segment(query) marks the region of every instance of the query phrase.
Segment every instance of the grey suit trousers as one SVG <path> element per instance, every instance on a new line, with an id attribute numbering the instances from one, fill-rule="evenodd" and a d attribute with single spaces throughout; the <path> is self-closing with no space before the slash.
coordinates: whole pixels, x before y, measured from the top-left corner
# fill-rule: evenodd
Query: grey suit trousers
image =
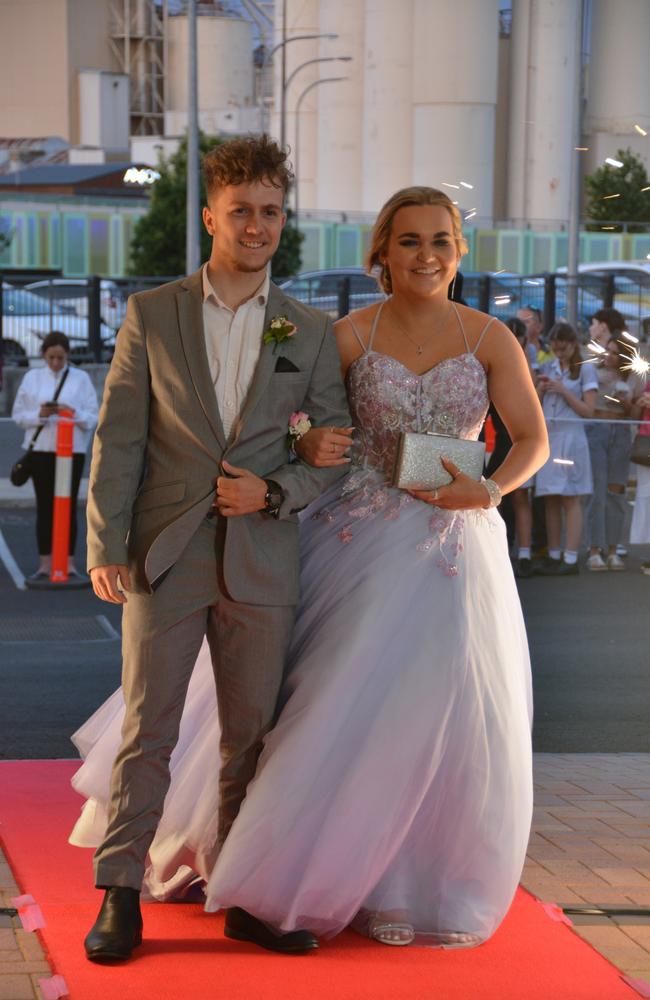
<path id="1" fill-rule="evenodd" d="M 95 882 L 98 887 L 117 885 L 141 889 L 147 853 L 161 816 L 169 782 L 169 761 L 176 742 L 189 681 L 204 635 L 208 638 L 214 671 L 222 735 L 214 754 L 221 752 L 219 834 L 215 852 L 223 842 L 237 814 L 255 769 L 263 738 L 272 725 L 294 619 L 293 606 L 260 606 L 234 602 L 226 591 L 221 572 L 225 527 L 222 518 L 204 519 L 187 547 L 153 595 L 129 594 L 123 617 L 123 687 L 127 709 L 122 732 L 122 742 L 112 771 L 108 828 L 95 857 Z"/>

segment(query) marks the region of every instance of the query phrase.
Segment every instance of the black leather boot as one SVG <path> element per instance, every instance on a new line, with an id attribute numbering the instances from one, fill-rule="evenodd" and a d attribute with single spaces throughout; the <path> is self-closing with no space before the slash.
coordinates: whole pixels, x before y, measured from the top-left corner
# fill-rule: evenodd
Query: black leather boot
<path id="1" fill-rule="evenodd" d="M 129 887 L 114 886 L 107 888 L 98 917 L 86 938 L 84 944 L 87 957 L 90 961 L 101 962 L 123 961 L 130 958 L 133 949 L 141 944 L 143 923 L 139 903 L 139 891 Z"/>
<path id="2" fill-rule="evenodd" d="M 226 911 L 225 927 L 224 932 L 226 937 L 239 940 L 248 941 L 266 949 L 286 954 L 298 954 L 307 952 L 317 949 L 319 945 L 318 939 L 309 931 L 303 930 L 282 934 L 271 931 L 264 923 L 241 908 L 233 907 Z"/>

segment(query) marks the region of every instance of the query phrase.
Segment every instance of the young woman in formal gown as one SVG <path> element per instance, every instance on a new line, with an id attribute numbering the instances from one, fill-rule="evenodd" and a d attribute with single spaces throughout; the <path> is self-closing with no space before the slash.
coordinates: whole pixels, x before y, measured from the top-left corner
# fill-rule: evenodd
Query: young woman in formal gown
<path id="1" fill-rule="evenodd" d="M 448 290 L 465 247 L 458 210 L 440 190 L 416 186 L 396 193 L 384 206 L 375 225 L 369 261 L 389 297 L 337 322 L 336 331 L 356 434 L 349 474 L 301 515 L 302 593 L 277 723 L 265 741 L 257 771 L 225 846 L 215 860 L 218 710 L 207 650 L 200 654 L 188 694 L 179 742 L 172 758 L 172 783 L 150 858 L 147 886 L 159 898 L 168 898 L 197 873 L 206 880 L 207 910 L 238 905 L 283 932 L 304 927 L 328 938 L 350 925 L 387 945 L 475 946 L 492 935 L 510 906 L 522 869 L 530 828 L 532 802 L 530 665 L 523 620 L 508 554 L 505 527 L 495 507 L 501 494 L 518 488 L 548 456 L 545 426 L 524 354 L 508 329 L 478 311 L 449 301 Z M 477 437 L 492 399 L 514 444 L 488 484 L 472 480 L 446 460 L 451 483 L 436 490 L 410 493 L 389 485 L 400 430 L 433 431 L 473 440 Z M 121 721 L 119 691 L 75 736 L 85 761 L 73 783 L 89 799 L 72 840 L 90 846 L 101 832 L 109 769 Z M 345 428 L 312 428 L 297 445 L 301 460 L 318 465 L 347 461 L 351 438 Z"/>

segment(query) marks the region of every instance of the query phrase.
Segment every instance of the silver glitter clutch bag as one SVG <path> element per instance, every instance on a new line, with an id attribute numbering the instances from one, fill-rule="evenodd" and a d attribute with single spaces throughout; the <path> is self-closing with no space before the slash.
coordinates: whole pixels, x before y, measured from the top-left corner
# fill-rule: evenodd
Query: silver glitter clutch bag
<path id="1" fill-rule="evenodd" d="M 485 447 L 484 441 L 468 440 L 445 434 L 401 432 L 395 460 L 392 484 L 403 489 L 430 490 L 449 484 L 453 479 L 442 464 L 441 459 L 444 456 L 451 460 L 461 471 L 475 480 L 480 481 L 484 469 Z"/>

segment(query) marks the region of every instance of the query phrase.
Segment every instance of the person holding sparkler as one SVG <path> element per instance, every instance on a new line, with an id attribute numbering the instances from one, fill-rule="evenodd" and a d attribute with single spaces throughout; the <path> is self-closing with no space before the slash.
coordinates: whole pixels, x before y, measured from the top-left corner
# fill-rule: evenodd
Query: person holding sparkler
<path id="1" fill-rule="evenodd" d="M 593 416 L 598 389 L 598 380 L 592 363 L 582 364 L 578 336 L 570 324 L 561 321 L 552 327 L 548 339 L 555 358 L 543 366 L 536 386 L 549 431 L 550 458 L 536 475 L 535 495 L 544 497 L 548 545 L 548 556 L 537 570 L 540 575 L 573 575 L 579 572 L 577 561 L 582 532 L 582 497 L 591 495 L 593 483 L 588 443 L 581 419 Z M 566 538 L 563 556 L 561 551 L 562 519 L 564 513 Z"/>

